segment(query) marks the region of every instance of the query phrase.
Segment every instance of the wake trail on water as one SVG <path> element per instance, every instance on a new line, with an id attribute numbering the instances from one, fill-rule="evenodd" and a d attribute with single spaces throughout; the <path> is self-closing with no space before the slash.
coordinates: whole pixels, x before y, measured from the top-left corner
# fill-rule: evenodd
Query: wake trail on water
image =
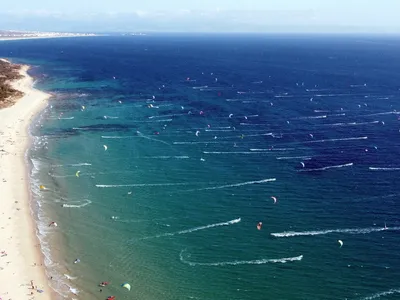
<path id="1" fill-rule="evenodd" d="M 369 167 L 369 170 L 378 171 L 399 171 L 400 169 L 400 167 Z"/>
<path id="2" fill-rule="evenodd" d="M 203 151 L 204 154 L 245 154 L 262 155 L 267 153 L 260 151 L 256 152 L 258 151 Z"/>
<path id="3" fill-rule="evenodd" d="M 310 160 L 314 157 L 317 157 L 315 156 L 293 156 L 291 157 L 276 157 L 277 160 L 288 160 L 295 159 Z"/>
<path id="4" fill-rule="evenodd" d="M 321 115 L 319 116 L 309 116 L 294 118 L 291 120 L 299 120 L 312 119 L 316 119 L 327 118 L 327 115 Z"/>
<path id="5" fill-rule="evenodd" d="M 75 201 L 81 204 L 62 204 L 62 207 L 67 208 L 81 208 L 91 204 L 93 202 L 87 199 L 85 199 L 83 203 L 82 203 L 78 201 Z"/>
<path id="6" fill-rule="evenodd" d="M 51 167 L 68 167 L 75 166 L 73 167 L 80 166 L 90 166 L 93 164 L 82 162 L 84 163 L 77 163 L 71 164 L 61 165 L 63 164 L 57 165 L 51 165 Z"/>
<path id="7" fill-rule="evenodd" d="M 400 293 L 400 289 L 390 289 L 390 290 L 382 292 L 377 293 L 367 297 L 360 299 L 363 300 L 371 300 L 381 298 L 382 296 L 393 295 L 391 294 L 396 294 Z"/>
<path id="8" fill-rule="evenodd" d="M 394 111 L 389 111 L 391 112 L 386 112 L 376 113 L 364 115 L 359 115 L 359 117 L 377 116 L 378 115 L 385 115 L 396 114 L 394 115 L 400 114 L 400 112 Z"/>
<path id="9" fill-rule="evenodd" d="M 142 134 L 140 131 L 137 131 L 139 137 L 140 137 L 150 140 L 165 144 L 169 146 L 170 146 L 170 144 L 164 141 L 157 139 L 151 138 Z"/>
<path id="10" fill-rule="evenodd" d="M 252 148 L 248 150 L 257 152 L 270 151 L 292 151 L 297 149 L 295 148 L 276 148 L 262 149 L 256 148 Z"/>
<path id="11" fill-rule="evenodd" d="M 259 184 L 276 181 L 276 178 L 271 178 L 267 179 L 264 179 L 256 181 L 251 181 L 233 184 L 223 185 L 219 186 L 207 187 L 198 189 L 188 190 L 183 191 L 185 192 L 199 191 L 208 190 L 212 190 L 228 188 L 233 187 L 237 187 L 255 184 Z"/>
<path id="12" fill-rule="evenodd" d="M 191 157 L 187 156 L 153 156 L 149 157 L 144 157 L 142 158 L 157 159 L 172 159 L 170 158 L 175 159 L 188 159 Z"/>
<path id="13" fill-rule="evenodd" d="M 53 117 L 55 118 L 50 118 L 48 119 L 61 120 L 72 120 L 75 118 L 73 117 Z"/>
<path id="14" fill-rule="evenodd" d="M 216 227 L 224 226 L 228 226 L 239 223 L 241 221 L 241 217 L 236 219 L 224 222 L 206 225 L 204 226 L 195 227 L 190 229 L 178 231 L 176 232 L 166 233 L 153 236 L 145 237 L 138 240 L 144 240 L 158 238 L 172 236 L 186 234 L 198 231 Z"/>
<path id="15" fill-rule="evenodd" d="M 132 121 L 130 122 L 137 123 L 153 123 L 168 122 L 172 122 L 172 119 L 161 119 L 163 120 L 158 120 L 142 121 Z"/>
<path id="16" fill-rule="evenodd" d="M 147 117 L 150 119 L 156 118 L 171 117 L 178 116 L 187 115 L 187 113 L 182 113 L 180 114 L 176 114 L 160 115 L 153 116 Z"/>
<path id="17" fill-rule="evenodd" d="M 202 142 L 198 141 L 200 142 L 173 142 L 173 144 L 178 145 L 182 145 L 189 144 L 187 145 L 196 144 L 230 144 L 233 142 L 224 142 L 208 141 L 200 141 Z"/>
<path id="18" fill-rule="evenodd" d="M 193 185 L 206 184 L 210 184 L 208 183 L 202 183 L 198 182 L 190 183 L 184 182 L 186 183 L 157 183 L 137 184 L 128 184 L 112 185 L 108 185 L 96 184 L 95 186 L 99 188 L 111 188 L 130 187 L 148 187 L 167 186 L 178 186 Z"/>
<path id="19" fill-rule="evenodd" d="M 289 262 L 300 261 L 303 259 L 303 255 L 298 256 L 294 257 L 281 258 L 277 259 L 269 259 L 247 260 L 243 260 L 227 261 L 208 263 L 192 262 L 185 259 L 183 254 L 185 253 L 185 250 L 182 250 L 180 254 L 180 259 L 182 262 L 191 266 L 226 266 L 247 265 L 258 265 L 272 263 L 285 263 Z"/>
<path id="20" fill-rule="evenodd" d="M 256 134 L 248 135 L 243 136 L 247 138 L 250 137 L 265 136 L 272 136 L 274 135 L 271 131 L 271 133 L 269 133 Z M 229 136 L 225 137 L 220 137 L 220 139 L 234 139 L 239 137 L 237 136 Z"/>
<path id="21" fill-rule="evenodd" d="M 331 127 L 348 126 L 355 126 L 362 125 L 377 124 L 381 122 L 379 121 L 372 121 L 370 122 L 358 122 L 340 123 L 327 124 L 317 125 L 318 126 Z"/>
<path id="22" fill-rule="evenodd" d="M 136 136 L 101 136 L 101 138 L 106 139 L 125 139 L 138 137 Z"/>
<path id="23" fill-rule="evenodd" d="M 317 140 L 309 141 L 299 142 L 304 144 L 311 143 L 319 143 L 328 142 L 343 141 L 360 140 L 364 140 L 369 138 L 366 136 L 362 137 L 353 137 L 345 138 L 327 139 Z"/>
<path id="24" fill-rule="evenodd" d="M 341 168 L 346 167 L 353 166 L 353 163 L 349 163 L 345 164 L 339 165 L 328 166 L 320 168 L 306 169 L 302 169 L 296 171 L 298 172 L 308 172 L 317 171 L 321 171 L 334 168 Z"/>
<path id="25" fill-rule="evenodd" d="M 265 124 L 267 123 L 263 124 L 259 124 L 245 123 L 240 123 L 240 125 L 245 126 L 267 126 L 270 124 Z"/>
<path id="26" fill-rule="evenodd" d="M 317 230 L 313 231 L 304 231 L 298 232 L 292 231 L 288 231 L 277 233 L 271 233 L 272 236 L 279 238 L 284 238 L 302 236 L 309 236 L 324 235 L 334 233 L 342 233 L 355 235 L 360 234 L 367 234 L 376 232 L 387 231 L 399 231 L 400 227 L 369 227 L 365 228 L 361 228 L 341 229 Z"/>

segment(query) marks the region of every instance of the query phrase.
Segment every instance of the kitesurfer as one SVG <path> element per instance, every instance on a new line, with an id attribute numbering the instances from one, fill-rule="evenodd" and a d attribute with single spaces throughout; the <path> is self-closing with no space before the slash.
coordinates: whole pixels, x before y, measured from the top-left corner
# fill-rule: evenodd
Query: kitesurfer
<path id="1" fill-rule="evenodd" d="M 257 229 L 260 230 L 261 230 L 262 226 L 262 222 L 259 222 L 257 225 Z"/>

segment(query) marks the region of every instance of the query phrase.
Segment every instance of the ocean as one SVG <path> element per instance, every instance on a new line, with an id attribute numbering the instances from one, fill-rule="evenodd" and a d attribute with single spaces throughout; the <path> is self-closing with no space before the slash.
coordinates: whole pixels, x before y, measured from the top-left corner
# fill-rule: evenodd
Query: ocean
<path id="1" fill-rule="evenodd" d="M 32 145 L 27 156 L 31 180 L 32 212 L 36 221 L 48 275 L 60 299 L 105 299 L 112 294 L 118 299 L 166 300 L 185 299 L 284 299 L 291 300 L 326 299 L 400 299 L 400 218 L 400 187 L 397 182 L 400 170 L 399 122 L 400 118 L 400 38 L 385 36 L 310 36 L 227 34 L 151 34 L 147 36 L 116 36 L 10 41 L 0 43 L 0 56 L 33 66 L 29 73 L 36 79 L 36 87 L 54 94 L 48 106 L 31 125 Z M 103 281 L 110 282 L 105 288 L 97 286 Z M 129 282 L 131 291 L 120 286 Z"/>

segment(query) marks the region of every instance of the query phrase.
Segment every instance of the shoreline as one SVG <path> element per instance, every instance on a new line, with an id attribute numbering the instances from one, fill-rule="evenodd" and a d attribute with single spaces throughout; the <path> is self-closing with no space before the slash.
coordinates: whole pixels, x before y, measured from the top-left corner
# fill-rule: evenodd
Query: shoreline
<path id="1" fill-rule="evenodd" d="M 0 110 L 0 187 L 2 192 L 1 201 L 2 209 L 0 221 L 0 251 L 3 251 L 0 258 L 0 299 L 37 299 L 48 300 L 55 299 L 55 293 L 50 286 L 46 273 L 40 242 L 36 234 L 37 225 L 32 214 L 31 206 L 32 196 L 30 190 L 30 183 L 26 158 L 26 154 L 29 149 L 31 138 L 29 134 L 29 127 L 32 120 L 46 105 L 50 95 L 38 90 L 33 87 L 33 78 L 28 75 L 29 66 L 23 64 L 18 72 L 24 77 L 11 83 L 12 87 L 24 93 L 24 96 L 17 100 L 13 106 Z M 35 289 L 30 288 L 32 280 Z"/>
<path id="2" fill-rule="evenodd" d="M 85 36 L 81 35 L 69 35 L 71 36 L 66 35 L 64 36 L 39 36 L 15 37 L 9 37 L 11 38 L 5 37 L 0 37 L 0 41 L 7 41 L 24 40 L 41 39 L 68 38 L 76 38 L 95 37 L 100 35 L 89 35 Z"/>

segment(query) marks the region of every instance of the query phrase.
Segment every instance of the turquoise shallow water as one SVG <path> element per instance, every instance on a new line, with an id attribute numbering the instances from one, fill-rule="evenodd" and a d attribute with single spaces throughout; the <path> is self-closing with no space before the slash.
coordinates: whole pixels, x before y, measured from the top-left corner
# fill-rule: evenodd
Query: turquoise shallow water
<path id="1" fill-rule="evenodd" d="M 32 74 L 38 79 L 37 86 L 55 94 L 48 107 L 32 126 L 31 131 L 35 139 L 30 153 L 35 214 L 52 284 L 67 299 L 104 299 L 110 294 L 122 299 L 394 299 L 398 296 L 399 192 L 396 181 L 400 169 L 398 139 L 398 41 L 381 39 L 367 47 L 357 41 L 370 38 L 334 37 L 198 36 L 164 36 L 141 37 L 108 37 L 5 43 L 0 46 L 0 55 L 33 64 Z M 101 294 L 97 285 L 102 281 L 112 282 Z M 128 281 L 132 287 L 130 292 L 119 286 Z M 47 191 L 39 191 L 39 184 L 46 185 Z M 52 221 L 57 221 L 57 228 L 47 226 Z M 263 222 L 261 231 L 256 228 L 257 222 Z"/>

